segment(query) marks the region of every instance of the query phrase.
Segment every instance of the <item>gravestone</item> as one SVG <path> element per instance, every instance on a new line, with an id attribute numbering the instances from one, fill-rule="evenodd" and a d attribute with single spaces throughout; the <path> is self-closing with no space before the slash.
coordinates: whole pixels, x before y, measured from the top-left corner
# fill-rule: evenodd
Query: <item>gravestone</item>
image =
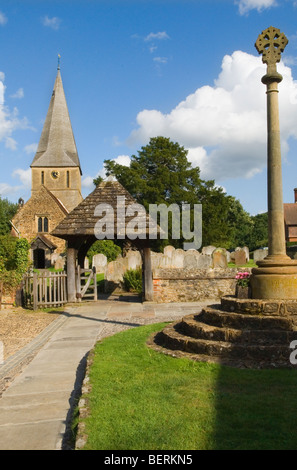
<path id="1" fill-rule="evenodd" d="M 212 267 L 212 256 L 210 255 L 205 254 L 201 254 L 198 259 L 197 262 L 197 268 L 200 269 L 207 269 Z"/>
<path id="2" fill-rule="evenodd" d="M 247 259 L 246 252 L 244 249 L 237 249 L 239 250 L 235 251 L 235 264 L 238 266 L 245 264 Z"/>
<path id="3" fill-rule="evenodd" d="M 200 254 L 197 250 L 191 249 L 185 252 L 184 261 L 184 268 L 187 269 L 196 269 L 198 265 L 198 260 L 201 255 Z"/>
<path id="4" fill-rule="evenodd" d="M 209 246 L 203 247 L 201 253 L 204 255 L 212 255 L 212 253 L 217 249 L 215 248 L 217 247 L 209 245 L 211 246 Z"/>
<path id="5" fill-rule="evenodd" d="M 137 269 L 141 267 L 142 265 L 142 260 L 141 255 L 139 251 L 131 250 L 129 250 L 126 255 L 127 269 Z"/>
<path id="6" fill-rule="evenodd" d="M 167 256 L 168 258 L 172 258 L 173 255 L 175 251 L 175 248 L 172 246 L 169 245 L 165 247 L 163 251 L 164 252 L 164 256 Z"/>
<path id="7" fill-rule="evenodd" d="M 183 268 L 184 266 L 184 260 L 186 253 L 184 250 L 180 249 L 177 249 L 173 252 L 172 257 L 172 267 L 175 268 Z"/>
<path id="8" fill-rule="evenodd" d="M 259 250 L 255 250 L 254 253 L 253 258 L 255 263 L 258 263 L 256 262 L 261 261 L 266 258 L 267 255 L 268 257 L 268 249 L 257 249 Z"/>
<path id="9" fill-rule="evenodd" d="M 107 266 L 107 258 L 104 254 L 100 253 L 95 255 L 94 254 L 92 261 L 92 266 L 97 268 L 96 269 L 97 273 L 99 273 L 104 272 Z"/>
<path id="10" fill-rule="evenodd" d="M 222 248 L 218 248 L 214 250 L 212 254 L 212 258 L 213 268 L 227 268 L 228 265 L 227 260 L 226 250 Z"/>

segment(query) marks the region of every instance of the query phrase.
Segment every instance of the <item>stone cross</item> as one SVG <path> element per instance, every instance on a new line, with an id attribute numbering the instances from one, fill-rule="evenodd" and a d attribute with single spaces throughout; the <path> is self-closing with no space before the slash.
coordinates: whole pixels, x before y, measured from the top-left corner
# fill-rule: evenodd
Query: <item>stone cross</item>
<path id="1" fill-rule="evenodd" d="M 274 65 L 281 61 L 281 54 L 284 50 L 288 43 L 288 40 L 284 34 L 285 33 L 281 33 L 279 29 L 272 27 L 268 28 L 260 34 L 255 44 L 255 46 L 259 54 L 262 54 L 262 59 L 264 64 L 270 65 Z"/>
<path id="2" fill-rule="evenodd" d="M 263 260 L 257 262 L 258 268 L 252 269 L 252 297 L 261 299 L 265 298 L 276 299 L 274 298 L 293 299 L 297 298 L 297 263 L 290 259 L 286 253 L 282 184 L 282 171 L 279 114 L 278 93 L 278 85 L 283 79 L 282 75 L 278 73 L 276 65 L 281 59 L 281 54 L 288 43 L 287 37 L 276 28 L 269 27 L 259 35 L 255 45 L 256 49 L 262 56 L 263 63 L 267 65 L 267 73 L 261 80 L 267 87 L 267 125 L 268 141 L 267 164 L 268 226 L 269 241 L 268 246 L 268 256 Z"/>

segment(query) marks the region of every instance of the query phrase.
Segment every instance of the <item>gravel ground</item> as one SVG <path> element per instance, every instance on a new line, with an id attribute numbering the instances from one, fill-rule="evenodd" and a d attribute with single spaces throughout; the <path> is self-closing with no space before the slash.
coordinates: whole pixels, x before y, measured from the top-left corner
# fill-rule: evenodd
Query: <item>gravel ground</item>
<path id="1" fill-rule="evenodd" d="M 13 308 L 13 309 L 0 310 L 0 340 L 3 345 L 3 356 L 2 360 L 5 360 L 20 350 L 40 333 L 54 320 L 60 315 L 54 309 L 51 314 L 43 311 L 36 311 L 36 312 L 25 310 L 21 308 Z"/>

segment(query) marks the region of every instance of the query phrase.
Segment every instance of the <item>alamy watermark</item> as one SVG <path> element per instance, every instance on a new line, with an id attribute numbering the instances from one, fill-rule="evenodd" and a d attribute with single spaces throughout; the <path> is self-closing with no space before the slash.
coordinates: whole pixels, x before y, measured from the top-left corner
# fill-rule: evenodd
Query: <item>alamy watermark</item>
<path id="1" fill-rule="evenodd" d="M 148 239 L 152 240 L 169 238 L 169 232 L 171 229 L 171 238 L 175 240 L 180 239 L 184 240 L 183 246 L 184 250 L 194 249 L 198 250 L 202 244 L 202 204 L 196 204 L 192 205 L 183 203 L 181 207 L 175 203 L 168 206 L 165 204 L 150 204 L 148 213 L 145 209 L 143 205 L 136 203 L 126 205 L 126 200 L 125 196 L 117 196 L 117 204 L 116 208 L 108 204 L 104 203 L 97 205 L 94 212 L 94 216 L 99 218 L 95 225 L 94 232 L 97 239 L 117 239 L 119 240 L 127 238 L 131 240 L 142 239 Z"/>

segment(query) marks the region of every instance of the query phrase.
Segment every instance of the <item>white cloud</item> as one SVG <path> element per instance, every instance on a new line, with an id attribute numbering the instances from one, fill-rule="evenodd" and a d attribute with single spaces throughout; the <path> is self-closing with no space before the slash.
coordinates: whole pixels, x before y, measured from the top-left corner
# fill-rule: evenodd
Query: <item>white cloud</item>
<path id="1" fill-rule="evenodd" d="M 168 58 L 166 57 L 155 57 L 154 56 L 153 61 L 160 64 L 166 64 L 168 62 Z"/>
<path id="2" fill-rule="evenodd" d="M 162 32 L 152 33 L 152 32 L 146 36 L 144 40 L 147 41 L 162 40 L 169 39 L 169 38 L 168 34 L 164 31 Z"/>
<path id="3" fill-rule="evenodd" d="M 268 8 L 277 6 L 277 0 L 235 0 L 235 5 L 236 3 L 239 7 L 239 12 L 242 16 L 243 15 L 247 13 L 251 10 L 256 9 L 259 13 L 263 10 Z"/>
<path id="4" fill-rule="evenodd" d="M 26 170 L 21 169 L 17 169 L 13 172 L 12 176 L 14 177 L 18 176 L 24 188 L 30 188 L 31 186 L 31 168 L 30 168 Z"/>
<path id="5" fill-rule="evenodd" d="M 6 15 L 2 12 L 0 10 L 0 25 L 5 25 L 7 22 L 8 21 Z"/>
<path id="6" fill-rule="evenodd" d="M 31 144 L 30 144 L 24 147 L 24 151 L 29 155 L 29 154 L 36 153 L 38 145 L 37 143 L 33 143 Z"/>
<path id="7" fill-rule="evenodd" d="M 4 79 L 5 77 L 3 72 L 0 72 L 0 141 L 4 142 L 5 146 L 13 150 L 16 148 L 17 144 L 15 140 L 12 137 L 13 132 L 18 129 L 25 129 L 29 128 L 27 118 L 20 119 L 18 116 L 18 109 L 14 108 L 11 112 L 5 104 L 5 90 Z"/>
<path id="8" fill-rule="evenodd" d="M 231 56 L 227 55 L 223 58 L 221 71 L 213 86 L 204 86 L 198 89 L 179 104 L 170 113 L 165 114 L 158 110 L 143 110 L 137 116 L 138 128 L 133 131 L 128 140 L 129 144 L 135 145 L 148 143 L 151 137 L 164 136 L 178 142 L 190 151 L 188 157 L 193 164 L 200 167 L 202 177 L 222 181 L 229 178 L 250 177 L 262 171 L 266 164 L 267 129 L 266 120 L 266 88 L 261 82 L 261 78 L 267 71 L 260 58 L 240 51 L 235 51 Z M 290 68 L 281 63 L 278 68 L 284 79 L 279 87 L 281 131 L 284 157 L 288 147 L 289 137 L 297 138 L 297 129 L 295 124 L 297 120 L 297 82 L 293 80 Z"/>
<path id="9" fill-rule="evenodd" d="M 23 88 L 20 88 L 13 94 L 9 96 L 12 98 L 20 99 L 24 97 L 24 92 Z"/>
<path id="10" fill-rule="evenodd" d="M 82 181 L 82 187 L 90 190 L 94 188 L 93 179 L 99 177 L 97 176 L 101 176 L 104 180 L 107 176 L 104 168 L 101 168 L 99 172 L 97 173 L 95 177 L 86 176 Z M 116 163 L 125 166 L 129 167 L 131 161 L 130 156 L 126 155 L 120 155 L 114 159 L 112 160 Z"/>
<path id="11" fill-rule="evenodd" d="M 44 26 L 49 27 L 55 30 L 58 30 L 60 26 L 61 22 L 61 19 L 57 17 L 55 17 L 49 18 L 46 14 L 46 16 L 42 18 L 42 22 Z"/>

